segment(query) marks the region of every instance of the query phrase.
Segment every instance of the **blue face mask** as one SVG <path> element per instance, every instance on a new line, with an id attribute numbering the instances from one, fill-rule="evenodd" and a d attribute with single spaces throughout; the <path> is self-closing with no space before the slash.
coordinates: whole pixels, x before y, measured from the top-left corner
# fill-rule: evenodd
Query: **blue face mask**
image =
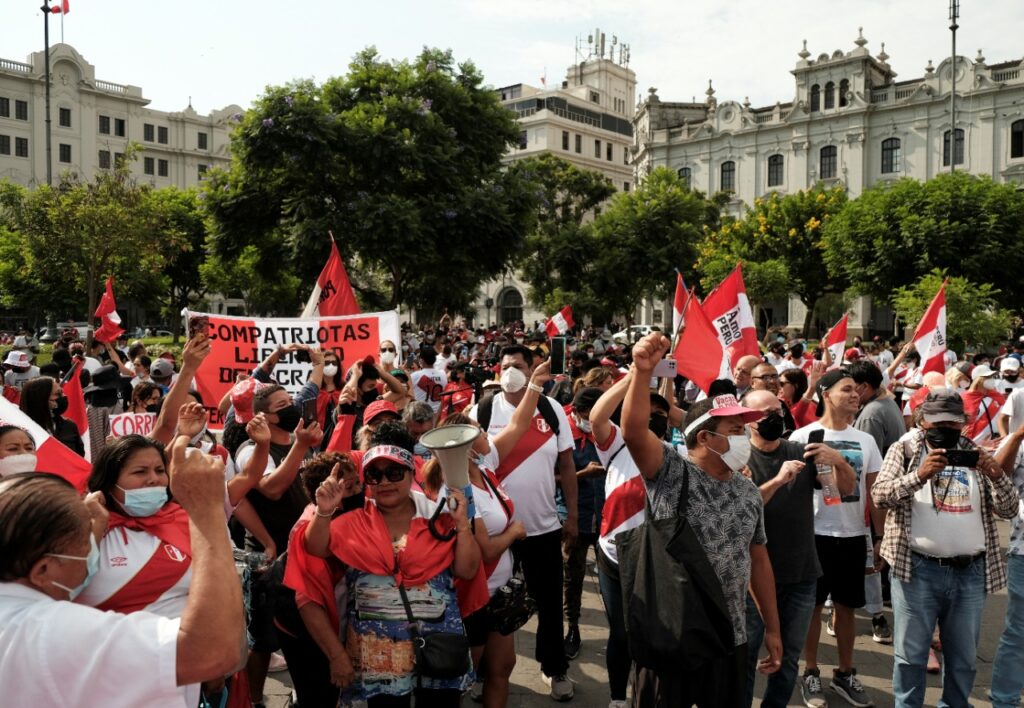
<path id="1" fill-rule="evenodd" d="M 479 453 L 475 451 L 471 450 L 470 453 L 470 458 L 473 463 L 479 468 L 484 468 L 487 459 L 486 455 Z"/>
<path id="2" fill-rule="evenodd" d="M 91 547 L 88 555 L 84 557 L 52 553 L 45 554 L 53 557 L 71 560 L 80 560 L 86 562 L 87 570 L 87 575 L 79 585 L 74 588 L 70 588 L 62 584 L 55 581 L 51 581 L 53 585 L 65 591 L 69 594 L 69 600 L 74 601 L 77 597 L 87 586 L 98 570 L 100 561 L 100 554 L 94 536 L 91 531 L 89 535 Z"/>
<path id="3" fill-rule="evenodd" d="M 427 460 L 431 459 L 433 455 L 432 451 L 421 443 L 416 441 L 413 451 L 415 455 L 420 456 L 423 460 Z"/>
<path id="4" fill-rule="evenodd" d="M 125 499 L 122 506 L 129 515 L 135 517 L 148 517 L 159 511 L 168 499 L 166 487 L 158 486 L 127 490 L 115 484 L 124 494 Z"/>

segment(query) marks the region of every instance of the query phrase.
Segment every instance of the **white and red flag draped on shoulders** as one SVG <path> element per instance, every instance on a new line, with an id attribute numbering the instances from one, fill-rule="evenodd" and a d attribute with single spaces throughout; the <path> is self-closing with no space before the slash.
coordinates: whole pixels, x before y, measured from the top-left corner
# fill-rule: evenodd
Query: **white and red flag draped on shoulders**
<path id="1" fill-rule="evenodd" d="M 334 238 L 331 233 L 331 251 L 327 262 L 318 278 L 301 316 L 305 318 L 357 315 L 361 313 Z"/>
<path id="2" fill-rule="evenodd" d="M 549 319 L 545 326 L 546 332 L 549 338 L 563 334 L 572 328 L 574 324 L 571 307 L 567 305 Z"/>
<path id="3" fill-rule="evenodd" d="M 745 290 L 740 263 L 736 267 L 703 302 L 703 311 L 716 330 L 722 346 L 729 354 L 730 363 L 733 367 L 743 355 L 761 356 L 752 311 Z"/>
<path id="4" fill-rule="evenodd" d="M 124 331 L 120 326 L 121 320 L 117 312 L 113 289 L 113 278 L 109 276 L 106 282 L 105 291 L 93 316 L 101 320 L 101 325 L 93 335 L 95 340 L 101 342 L 115 342 Z"/>
<path id="5" fill-rule="evenodd" d="M 84 457 L 87 461 L 91 461 L 91 444 L 88 423 L 88 417 L 80 375 L 82 364 L 76 363 L 61 384 L 64 396 L 68 399 L 68 405 L 63 417 L 75 424 L 84 446 L 85 453 Z"/>
<path id="6" fill-rule="evenodd" d="M 36 471 L 53 473 L 65 479 L 81 492 L 85 491 L 87 481 L 91 471 L 91 466 L 88 462 L 47 432 L 7 399 L 0 397 L 0 425 L 13 425 L 25 430 L 35 443 L 37 461 Z"/>
<path id="7" fill-rule="evenodd" d="M 731 366 L 726 350 L 722 345 L 716 330 L 707 317 L 697 297 L 687 298 L 685 284 L 680 276 L 677 281 L 677 289 L 682 289 L 685 308 L 679 324 L 685 323 L 685 329 L 679 337 L 673 355 L 677 362 L 677 371 L 692 381 L 706 393 L 712 381 L 716 379 L 729 377 Z"/>
<path id="8" fill-rule="evenodd" d="M 912 338 L 915 347 L 921 358 L 921 374 L 933 371 L 944 373 L 946 369 L 944 359 L 947 347 L 946 340 L 946 322 L 945 281 L 938 292 L 919 323 Z"/>
<path id="9" fill-rule="evenodd" d="M 828 334 L 826 341 L 826 347 L 830 353 L 831 361 L 830 370 L 840 368 L 843 361 L 848 330 L 848 312 L 832 327 Z"/>

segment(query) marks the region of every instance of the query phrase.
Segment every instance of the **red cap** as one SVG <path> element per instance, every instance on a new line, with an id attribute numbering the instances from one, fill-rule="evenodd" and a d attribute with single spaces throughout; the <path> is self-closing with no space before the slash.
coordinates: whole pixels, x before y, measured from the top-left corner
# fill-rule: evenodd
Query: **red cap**
<path id="1" fill-rule="evenodd" d="M 235 411 L 235 418 L 239 423 L 246 424 L 254 417 L 253 404 L 255 394 L 266 385 L 253 378 L 249 378 L 235 384 L 230 391 L 230 399 Z"/>
<path id="2" fill-rule="evenodd" d="M 855 361 L 860 359 L 862 355 L 861 351 L 856 347 L 851 347 L 844 352 L 844 358 L 848 361 Z"/>
<path id="3" fill-rule="evenodd" d="M 394 415 L 396 419 L 401 416 L 393 403 L 383 400 L 376 400 L 369 404 L 365 409 L 363 417 L 363 423 L 368 424 L 382 414 L 390 413 Z"/>

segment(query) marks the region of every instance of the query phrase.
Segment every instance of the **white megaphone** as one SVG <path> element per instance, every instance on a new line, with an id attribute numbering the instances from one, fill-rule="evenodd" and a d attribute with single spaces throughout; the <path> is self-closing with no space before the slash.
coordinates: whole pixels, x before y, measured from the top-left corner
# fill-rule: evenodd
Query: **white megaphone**
<path id="1" fill-rule="evenodd" d="M 468 449 L 479 435 L 479 429 L 471 425 L 458 424 L 439 427 L 422 434 L 419 442 L 433 452 L 441 468 L 442 476 L 447 487 L 462 490 L 468 503 L 467 516 L 471 523 L 475 515 L 472 487 L 468 472 Z"/>

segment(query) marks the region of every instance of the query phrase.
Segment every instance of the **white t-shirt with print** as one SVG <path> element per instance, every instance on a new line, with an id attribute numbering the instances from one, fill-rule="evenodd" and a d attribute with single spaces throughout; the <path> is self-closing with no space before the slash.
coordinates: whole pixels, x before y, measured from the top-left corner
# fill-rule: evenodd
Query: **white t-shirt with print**
<path id="1" fill-rule="evenodd" d="M 914 493 L 911 509 L 910 547 L 916 552 L 935 557 L 947 557 L 977 554 L 985 550 L 985 534 L 980 508 L 980 490 L 977 470 L 959 467 L 947 467 Z M 924 460 L 921 455 L 918 469 Z"/>

